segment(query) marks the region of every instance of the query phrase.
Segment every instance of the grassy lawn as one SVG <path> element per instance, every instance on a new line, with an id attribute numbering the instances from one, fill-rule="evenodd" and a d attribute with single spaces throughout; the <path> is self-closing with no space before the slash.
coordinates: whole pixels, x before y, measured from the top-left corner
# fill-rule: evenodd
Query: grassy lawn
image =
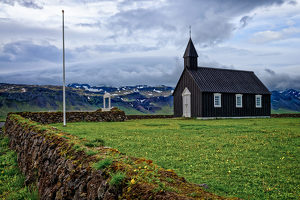
<path id="1" fill-rule="evenodd" d="M 36 186 L 32 186 L 26 187 L 24 184 L 25 177 L 22 175 L 17 163 L 17 157 L 16 153 L 8 148 L 8 138 L 0 134 L 0 199 L 6 200 L 33 200 L 38 199 L 38 194 Z"/>
<path id="2" fill-rule="evenodd" d="M 273 109 L 271 111 L 272 114 L 285 114 L 288 113 L 286 114 L 293 113 L 300 113 L 299 111 L 289 110 L 280 108 L 280 109 L 277 110 Z"/>
<path id="3" fill-rule="evenodd" d="M 6 116 L 0 116 L 0 122 L 5 122 L 6 120 Z"/>
<path id="4" fill-rule="evenodd" d="M 270 119 L 244 119 L 210 120 L 161 119 L 135 120 L 123 122 L 77 123 L 69 123 L 66 128 L 59 124 L 52 125 L 67 132 L 88 140 L 101 139 L 105 141 L 105 145 L 115 148 L 122 152 L 135 157 L 144 157 L 167 169 L 174 169 L 179 175 L 183 176 L 189 181 L 199 184 L 206 183 L 209 187 L 209 191 L 225 196 L 235 196 L 246 199 L 298 199 L 300 194 L 300 149 L 300 118 L 272 118 Z"/>

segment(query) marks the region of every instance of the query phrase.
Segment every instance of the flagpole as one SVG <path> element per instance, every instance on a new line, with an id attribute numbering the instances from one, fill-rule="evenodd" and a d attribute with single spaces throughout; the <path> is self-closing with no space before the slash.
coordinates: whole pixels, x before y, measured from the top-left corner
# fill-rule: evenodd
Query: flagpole
<path id="1" fill-rule="evenodd" d="M 64 10 L 62 10 L 62 28 L 63 44 L 63 126 L 66 126 L 66 109 L 65 94 L 65 50 L 64 35 Z"/>

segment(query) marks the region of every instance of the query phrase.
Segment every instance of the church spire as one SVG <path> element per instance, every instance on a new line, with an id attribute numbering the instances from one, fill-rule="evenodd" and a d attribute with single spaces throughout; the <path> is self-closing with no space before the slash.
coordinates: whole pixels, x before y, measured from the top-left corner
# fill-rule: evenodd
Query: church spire
<path id="1" fill-rule="evenodd" d="M 191 36 L 190 38 L 187 46 L 183 57 L 184 59 L 184 67 L 189 69 L 196 70 L 198 66 L 197 60 L 198 56 L 197 52 L 192 41 Z"/>

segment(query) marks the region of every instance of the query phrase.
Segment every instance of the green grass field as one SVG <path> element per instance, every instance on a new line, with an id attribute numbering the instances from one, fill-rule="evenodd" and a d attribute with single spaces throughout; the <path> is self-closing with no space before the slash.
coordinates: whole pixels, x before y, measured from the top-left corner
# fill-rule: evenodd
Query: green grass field
<path id="1" fill-rule="evenodd" d="M 69 123 L 66 128 L 59 124 L 52 125 L 67 132 L 88 140 L 101 139 L 105 141 L 105 145 L 115 148 L 122 152 L 135 157 L 144 157 L 153 161 L 166 169 L 173 169 L 180 175 L 184 177 L 189 181 L 199 184 L 207 184 L 210 191 L 223 196 L 234 196 L 246 199 L 298 199 L 300 194 L 300 149 L 300 118 L 272 118 L 270 119 L 239 119 L 217 120 L 156 119 L 146 120 L 135 120 L 123 122 L 77 123 Z"/>
<path id="2" fill-rule="evenodd" d="M 38 199 L 38 192 L 36 186 L 32 185 L 33 186 L 25 186 L 24 184 L 25 178 L 18 167 L 17 161 L 17 157 L 16 153 L 8 148 L 8 138 L 0 134 L 0 199 L 6 200 L 33 200 Z"/>
<path id="3" fill-rule="evenodd" d="M 6 116 L 0 116 L 0 122 L 5 122 L 6 118 Z"/>
<path id="4" fill-rule="evenodd" d="M 272 114 L 283 114 L 296 113 L 300 113 L 299 111 L 291 110 L 289 110 L 281 108 L 277 110 L 273 109 L 271 111 Z"/>

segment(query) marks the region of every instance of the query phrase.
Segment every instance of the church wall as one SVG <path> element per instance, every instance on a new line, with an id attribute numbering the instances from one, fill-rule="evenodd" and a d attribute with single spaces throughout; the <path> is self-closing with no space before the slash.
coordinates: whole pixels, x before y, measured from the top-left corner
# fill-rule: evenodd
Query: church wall
<path id="1" fill-rule="evenodd" d="M 214 105 L 214 97 L 213 93 L 204 92 L 203 95 L 202 108 L 203 106 L 203 117 L 235 117 L 258 116 L 270 116 L 271 112 L 270 95 L 262 95 L 262 107 L 260 108 L 256 108 L 255 101 L 255 94 L 243 94 L 242 101 L 242 108 L 237 108 L 236 106 L 235 97 L 235 93 L 222 93 L 221 100 L 221 107 L 215 108 Z"/>
<path id="2" fill-rule="evenodd" d="M 182 93 L 186 86 L 188 88 L 191 93 L 191 117 L 201 117 L 202 109 L 201 107 L 202 103 L 202 94 L 199 90 L 193 79 L 187 70 L 184 70 L 182 75 L 174 92 L 174 116 L 177 117 L 182 117 L 183 113 L 182 97 Z"/>

